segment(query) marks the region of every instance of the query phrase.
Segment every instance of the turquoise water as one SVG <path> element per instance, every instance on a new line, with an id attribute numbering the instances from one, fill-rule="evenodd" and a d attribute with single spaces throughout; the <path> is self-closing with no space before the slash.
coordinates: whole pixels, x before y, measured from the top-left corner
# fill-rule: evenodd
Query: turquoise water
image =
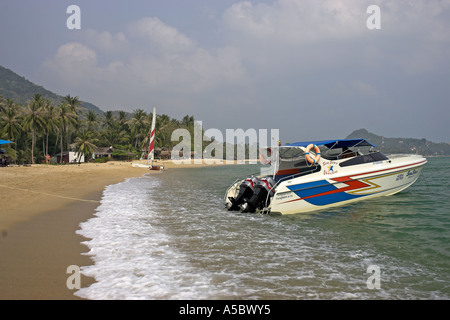
<path id="1" fill-rule="evenodd" d="M 133 178 L 106 189 L 96 217 L 82 224 L 80 233 L 92 240 L 86 242 L 96 264 L 82 269 L 84 274 L 97 277 L 96 283 L 77 292 L 80 296 L 92 299 L 450 299 L 450 218 L 448 206 L 450 158 L 429 158 L 421 176 L 414 185 L 398 194 L 331 209 L 305 214 L 278 216 L 230 212 L 224 208 L 223 199 L 226 188 L 237 178 L 259 170 L 257 165 L 245 165 L 168 170 L 161 173 L 152 173 L 140 178 Z M 379 271 L 374 274 L 369 272 L 374 268 Z"/>

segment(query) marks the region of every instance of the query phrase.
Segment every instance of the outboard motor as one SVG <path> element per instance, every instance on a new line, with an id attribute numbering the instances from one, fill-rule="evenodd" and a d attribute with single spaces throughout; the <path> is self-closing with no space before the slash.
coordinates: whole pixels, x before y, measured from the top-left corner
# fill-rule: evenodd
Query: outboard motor
<path id="1" fill-rule="evenodd" d="M 249 177 L 251 178 L 247 178 L 240 184 L 239 188 L 239 192 L 237 196 L 233 198 L 234 197 L 228 197 L 228 198 L 231 202 L 232 203 L 227 203 L 227 206 L 228 210 L 239 210 L 239 205 L 240 205 L 251 198 L 253 196 L 258 179 L 255 177 Z"/>
<path id="2" fill-rule="evenodd" d="M 243 203 L 239 206 L 241 212 L 250 212 L 252 213 L 256 211 L 256 209 L 263 209 L 268 195 L 273 196 L 274 192 L 272 189 L 275 183 L 271 177 L 262 178 L 257 182 L 253 196 L 247 201 Z"/>

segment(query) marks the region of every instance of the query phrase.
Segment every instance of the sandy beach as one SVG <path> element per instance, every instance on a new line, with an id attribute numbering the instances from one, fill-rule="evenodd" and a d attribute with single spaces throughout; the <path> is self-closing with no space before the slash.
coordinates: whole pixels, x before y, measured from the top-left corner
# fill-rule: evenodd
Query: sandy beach
<path id="1" fill-rule="evenodd" d="M 92 263 L 89 257 L 82 254 L 88 251 L 87 247 L 80 243 L 86 239 L 76 234 L 80 223 L 92 217 L 100 201 L 102 192 L 106 186 L 123 181 L 127 178 L 140 176 L 149 173 L 149 169 L 132 167 L 131 162 L 118 162 L 114 161 L 103 164 L 84 163 L 80 165 L 38 165 L 0 168 L 0 299 L 80 299 L 74 295 L 75 289 L 69 289 L 65 283 L 71 274 L 66 269 L 73 264 L 80 267 Z M 197 167 L 200 165 L 176 165 L 169 161 L 161 162 L 166 170 L 189 167 Z M 81 287 L 87 286 L 96 280 L 81 276 Z"/>

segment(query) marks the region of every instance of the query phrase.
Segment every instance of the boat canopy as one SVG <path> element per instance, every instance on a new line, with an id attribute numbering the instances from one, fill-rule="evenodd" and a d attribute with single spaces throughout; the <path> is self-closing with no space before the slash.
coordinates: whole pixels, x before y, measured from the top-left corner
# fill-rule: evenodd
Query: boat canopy
<path id="1" fill-rule="evenodd" d="M 13 142 L 12 141 L 2 140 L 0 140 L 0 145 L 4 144 L 8 144 Z"/>
<path id="2" fill-rule="evenodd" d="M 332 140 L 312 141 L 298 142 L 290 144 L 285 145 L 284 147 L 306 147 L 311 144 L 318 145 L 318 146 L 323 145 L 330 149 L 334 149 L 348 147 L 362 147 L 360 146 L 377 147 L 364 139 L 340 139 L 338 140 Z"/>

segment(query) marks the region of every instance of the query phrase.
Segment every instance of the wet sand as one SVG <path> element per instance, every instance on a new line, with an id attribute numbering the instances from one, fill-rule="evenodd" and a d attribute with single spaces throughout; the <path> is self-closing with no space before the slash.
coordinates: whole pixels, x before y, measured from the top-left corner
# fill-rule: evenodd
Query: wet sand
<path id="1" fill-rule="evenodd" d="M 0 242 L 0 252 L 1 256 L 0 265 L 0 299 L 49 299 L 64 300 L 79 299 L 73 293 L 77 290 L 66 286 L 67 279 L 72 275 L 72 271 L 67 272 L 69 266 L 74 265 L 81 267 L 91 264 L 92 260 L 86 255 L 81 255 L 89 249 L 80 243 L 86 239 L 74 232 L 79 228 L 79 223 L 88 219 L 92 216 L 97 204 L 85 202 L 80 203 L 72 202 L 60 209 L 43 213 L 33 217 L 27 221 L 19 223 L 3 233 Z M 80 281 L 82 288 L 94 282 L 94 279 L 81 276 Z"/>
<path id="2" fill-rule="evenodd" d="M 75 233 L 79 228 L 79 224 L 91 218 L 100 202 L 103 190 L 106 186 L 123 181 L 127 178 L 140 176 L 149 173 L 149 169 L 132 167 L 130 162 L 110 162 L 105 164 L 57 165 L 34 165 L 27 167 L 12 167 L 0 168 L 0 299 L 61 299 L 81 299 L 75 295 L 76 289 L 69 289 L 66 283 L 72 272 L 67 273 L 67 268 L 72 265 L 81 267 L 93 263 L 88 255 L 83 255 L 89 249 L 80 242 L 87 240 Z M 189 167 L 196 167 L 200 165 L 176 165 L 168 161 L 163 163 L 165 170 Z M 85 287 L 96 280 L 81 275 L 81 287 Z"/>

